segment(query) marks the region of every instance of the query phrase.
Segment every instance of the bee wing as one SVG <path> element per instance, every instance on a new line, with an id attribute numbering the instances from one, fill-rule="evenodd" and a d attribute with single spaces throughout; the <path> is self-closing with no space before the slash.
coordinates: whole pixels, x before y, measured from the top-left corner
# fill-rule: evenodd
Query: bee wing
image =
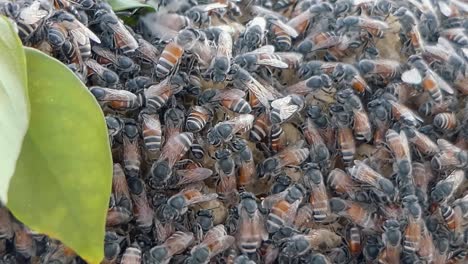
<path id="1" fill-rule="evenodd" d="M 273 58 L 269 58 L 267 59 L 261 59 L 257 60 L 257 65 L 263 65 L 270 66 L 278 68 L 282 68 L 284 69 L 288 68 L 288 64 L 278 59 Z"/>
<path id="2" fill-rule="evenodd" d="M 253 115 L 249 114 L 242 114 L 230 120 L 235 127 L 236 133 L 243 133 L 251 129 L 252 125 L 255 118 Z"/>
<path id="3" fill-rule="evenodd" d="M 210 194 L 205 194 L 200 196 L 194 197 L 193 197 L 188 201 L 186 202 L 187 206 L 189 206 L 193 204 L 205 202 L 214 200 L 218 198 L 218 194 L 214 193 L 208 193 Z"/>
<path id="4" fill-rule="evenodd" d="M 451 95 L 455 94 L 454 93 L 454 91 L 452 87 L 443 79 L 436 73 L 431 71 L 432 72 L 435 79 L 436 79 L 437 83 L 442 90 Z"/>
<path id="5" fill-rule="evenodd" d="M 438 1 L 438 6 L 440 11 L 444 16 L 449 17 L 452 13 L 452 11 L 450 7 L 447 2 L 443 1 Z"/>
<path id="6" fill-rule="evenodd" d="M 40 1 L 34 1 L 30 6 L 25 8 L 20 12 L 19 17 L 25 24 L 34 24 L 46 17 L 49 13 L 48 11 L 44 10 L 40 10 Z"/>
<path id="7" fill-rule="evenodd" d="M 136 95 L 132 93 L 125 90 L 119 90 L 107 88 L 100 88 L 98 89 L 103 89 L 105 92 L 105 96 L 104 101 L 125 101 L 125 102 L 129 101 L 136 100 Z"/>
<path id="8" fill-rule="evenodd" d="M 70 30 L 70 32 L 77 40 L 80 44 L 86 43 L 88 38 L 99 44 L 100 43 L 101 43 L 100 39 L 90 30 L 79 21 L 75 18 L 73 22 L 66 22 L 67 26 Z M 69 24 L 73 24 L 74 25 L 69 25 Z"/>
<path id="9" fill-rule="evenodd" d="M 299 35 L 297 31 L 294 28 L 278 19 L 270 19 L 270 22 L 275 25 L 281 28 L 285 33 L 294 38 L 295 38 Z"/>
<path id="10" fill-rule="evenodd" d="M 177 170 L 176 173 L 181 177 L 177 185 L 182 185 L 200 181 L 204 180 L 208 178 L 213 174 L 212 170 L 204 168 L 194 168 L 196 169 L 181 170 Z"/>
<path id="11" fill-rule="evenodd" d="M 406 134 L 404 131 L 400 131 L 400 135 L 401 143 L 402 144 L 404 153 L 410 163 L 411 163 L 411 154 L 408 141 Z"/>
<path id="12" fill-rule="evenodd" d="M 282 192 L 270 195 L 264 198 L 264 199 L 261 204 L 262 204 L 262 207 L 267 209 L 271 209 L 276 202 L 277 204 L 277 202 L 285 197 L 287 193 L 288 192 L 284 191 Z"/>
<path id="13" fill-rule="evenodd" d="M 275 49 L 273 45 L 264 45 L 266 46 L 258 47 L 260 48 L 254 50 L 250 52 L 244 53 L 244 55 L 250 54 L 254 54 L 263 53 L 271 54 L 275 52 Z"/>
<path id="14" fill-rule="evenodd" d="M 115 163 L 113 167 L 113 175 L 112 188 L 114 193 L 119 195 L 123 195 L 127 197 L 130 201 L 130 196 L 128 187 L 124 172 L 121 165 L 119 163 Z"/>
<path id="15" fill-rule="evenodd" d="M 290 104 L 291 99 L 290 95 L 282 98 L 275 100 L 271 103 L 272 108 L 279 110 L 281 120 L 285 120 L 292 116 L 299 108 L 299 106 L 294 104 Z"/>
<path id="16" fill-rule="evenodd" d="M 114 38 L 118 40 L 119 40 L 119 42 L 123 41 L 123 42 L 128 44 L 128 46 L 131 46 L 138 47 L 138 43 L 135 39 L 131 34 L 120 21 L 119 19 L 117 23 L 113 24 L 112 22 L 108 24 L 110 28 L 114 31 Z"/>
<path id="17" fill-rule="evenodd" d="M 96 54 L 109 60 L 113 62 L 111 63 L 117 64 L 118 62 L 117 56 L 114 53 L 107 49 L 103 48 L 100 46 L 93 46 L 92 49 L 92 51 L 96 53 Z"/>
<path id="18" fill-rule="evenodd" d="M 299 200 L 297 200 L 293 203 L 291 205 L 286 212 L 286 216 L 284 218 L 287 225 L 291 225 L 296 217 L 297 212 L 299 205 L 302 201 L 300 198 Z"/>
<path id="19" fill-rule="evenodd" d="M 207 12 L 215 9 L 219 9 L 228 7 L 228 5 L 226 4 L 216 2 L 214 3 L 204 5 L 200 5 L 193 7 L 200 10 L 204 12 Z"/>
<path id="20" fill-rule="evenodd" d="M 193 134 L 189 132 L 183 132 L 185 133 L 181 133 L 173 135 L 172 135 L 164 145 L 164 146 L 161 151 L 159 160 L 167 160 L 170 165 L 172 166 L 179 159 L 181 154 L 186 153 L 183 151 L 186 151 L 188 147 L 189 148 L 193 141 Z M 187 147 L 187 145 L 183 141 L 187 141 L 191 144 Z"/>
<path id="21" fill-rule="evenodd" d="M 441 151 L 446 151 L 453 152 L 455 148 L 456 149 L 459 149 L 456 147 L 448 141 L 444 139 L 438 139 L 437 141 L 437 145 L 438 145 Z"/>
<path id="22" fill-rule="evenodd" d="M 172 85 L 170 83 L 169 78 L 166 78 L 166 79 L 157 84 L 152 85 L 147 88 L 144 92 L 144 93 L 147 98 L 151 98 L 157 96 L 158 96 L 172 89 Z"/>
<path id="23" fill-rule="evenodd" d="M 212 101 L 216 101 L 230 99 L 236 99 L 240 97 L 242 98 L 245 97 L 245 92 L 239 89 L 222 89 L 224 90 L 219 90 L 219 91 L 214 97 L 213 95 Z"/>
<path id="24" fill-rule="evenodd" d="M 468 3 L 466 1 L 452 0 L 451 3 L 452 3 L 458 7 L 459 9 L 463 10 L 463 12 L 467 13 L 468 11 Z M 443 1 L 438 1 L 441 2 Z"/>
<path id="25" fill-rule="evenodd" d="M 138 46 L 139 46 L 137 50 L 141 55 L 143 57 L 148 59 L 149 61 L 154 63 L 155 65 L 158 61 L 158 56 L 160 53 L 153 45 L 149 43 L 145 40 L 141 38 L 139 38 L 138 41 Z"/>
<path id="26" fill-rule="evenodd" d="M 91 70 L 95 72 L 99 75 L 102 75 L 104 73 L 105 69 L 105 68 L 96 61 L 92 59 L 89 59 L 84 62 L 87 67 L 91 68 Z"/>
<path id="27" fill-rule="evenodd" d="M 337 44 L 343 43 L 342 37 L 340 36 L 331 36 L 327 38 L 326 41 L 321 41 L 311 49 L 311 52 L 319 50 L 328 48 L 334 46 L 339 45 Z"/>
<path id="28" fill-rule="evenodd" d="M 212 247 L 210 252 L 210 256 L 214 256 L 219 254 L 225 251 L 229 248 L 230 248 L 233 243 L 235 242 L 235 238 L 232 236 L 227 235 L 220 238 L 218 237 L 215 242 L 214 240 L 213 243 L 214 247 Z"/>
<path id="29" fill-rule="evenodd" d="M 160 130 L 161 128 L 161 124 L 157 116 L 148 114 L 142 114 L 141 117 L 144 124 L 144 126 L 145 126 L 151 129 Z"/>

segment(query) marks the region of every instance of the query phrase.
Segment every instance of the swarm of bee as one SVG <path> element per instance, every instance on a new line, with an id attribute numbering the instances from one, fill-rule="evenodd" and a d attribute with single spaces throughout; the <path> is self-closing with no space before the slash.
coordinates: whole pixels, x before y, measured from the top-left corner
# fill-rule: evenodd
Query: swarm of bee
<path id="1" fill-rule="evenodd" d="M 36 48 L 62 61 L 86 84 L 104 111 L 114 159 L 114 172 L 106 226 L 104 263 L 404 263 L 468 263 L 468 191 L 467 187 L 468 157 L 467 147 L 468 131 L 468 3 L 464 0 L 345 0 L 330 1 L 310 0 L 242 0 L 158 1 L 157 12 L 114 12 L 105 0 L 20 0 L 1 3 L 0 12 L 15 24 L 23 44 Z M 0 263 L 83 263 L 73 251 L 59 242 L 33 232 L 13 218 L 6 208 L 0 208 Z M 119 17 L 138 17 L 136 23 L 126 25 Z"/>

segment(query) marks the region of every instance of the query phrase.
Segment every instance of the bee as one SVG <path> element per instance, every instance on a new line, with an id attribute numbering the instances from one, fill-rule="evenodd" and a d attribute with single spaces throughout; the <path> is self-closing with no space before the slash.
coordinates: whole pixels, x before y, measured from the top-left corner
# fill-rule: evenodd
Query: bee
<path id="1" fill-rule="evenodd" d="M 237 200 L 237 191 L 236 172 L 235 163 L 232 157 L 232 152 L 228 149 L 217 149 L 214 155 L 216 160 L 215 166 L 215 170 L 219 176 L 219 181 L 216 188 L 217 193 L 220 194 L 222 200 L 229 201 Z"/>
<path id="2" fill-rule="evenodd" d="M 274 124 L 280 124 L 286 121 L 292 117 L 296 113 L 297 113 L 303 109 L 305 104 L 305 100 L 304 97 L 298 95 L 292 94 L 279 99 L 274 100 L 271 104 L 272 109 L 270 113 L 270 121 Z"/>
<path id="3" fill-rule="evenodd" d="M 233 81 L 234 87 L 249 91 L 251 95 L 254 95 L 261 104 L 261 105 L 267 109 L 270 107 L 269 101 L 272 101 L 282 96 L 281 93 L 276 90 L 272 87 L 266 86 L 261 83 L 257 80 L 247 71 L 234 64 L 231 68 L 233 73 Z"/>
<path id="4" fill-rule="evenodd" d="M 123 162 L 125 171 L 128 176 L 132 177 L 136 177 L 140 174 L 141 156 L 140 149 L 138 141 L 139 133 L 138 129 L 135 123 L 131 122 L 125 124 L 123 136 Z"/>
<path id="5" fill-rule="evenodd" d="M 337 246 L 341 243 L 341 238 L 335 233 L 329 230 L 325 229 L 312 229 L 306 234 L 296 234 L 286 240 L 285 245 L 282 250 L 280 254 L 288 258 L 293 258 L 304 255 L 311 250 L 315 250 L 324 249 L 324 250 L 333 248 Z M 318 263 L 316 262 L 309 262 L 312 263 Z"/>
<path id="6" fill-rule="evenodd" d="M 432 168 L 439 171 L 449 168 L 463 168 L 468 162 L 468 153 L 465 151 L 459 148 L 447 141 L 443 139 L 438 139 L 437 141 L 440 151 L 432 158 L 431 163 Z"/>
<path id="7" fill-rule="evenodd" d="M 224 142 L 230 141 L 235 134 L 241 134 L 250 130 L 252 127 L 254 119 L 254 116 L 250 114 L 242 114 L 229 120 L 218 123 L 213 128 L 209 130 L 207 135 L 208 141 L 211 145 L 218 146 Z"/>
<path id="8" fill-rule="evenodd" d="M 312 206 L 313 213 L 313 217 L 316 222 L 322 222 L 326 220 L 330 214 L 330 210 L 328 200 L 329 200 L 326 188 L 324 181 L 323 176 L 316 164 L 309 163 L 304 166 L 304 185 L 309 189 L 311 194 L 309 201 Z"/>
<path id="9" fill-rule="evenodd" d="M 142 252 L 139 246 L 135 243 L 131 244 L 133 245 L 127 247 L 124 252 L 120 263 L 123 264 L 136 264 L 141 263 Z"/>
<path id="10" fill-rule="evenodd" d="M 349 227 L 348 238 L 348 243 L 351 254 L 355 255 L 359 255 L 362 251 L 362 244 L 361 231 L 358 226 L 354 226 L 350 228 Z"/>
<path id="11" fill-rule="evenodd" d="M 405 127 L 401 130 L 403 130 L 409 142 L 411 142 L 417 149 L 421 154 L 429 156 L 433 156 L 440 151 L 436 143 L 432 141 L 429 137 L 413 128 L 414 127 Z"/>
<path id="12" fill-rule="evenodd" d="M 361 161 L 355 160 L 354 162 L 354 166 L 348 169 L 349 173 L 353 179 L 359 182 L 366 183 L 383 192 L 387 195 L 391 197 L 395 196 L 395 188 L 392 182 L 384 177 L 380 174 Z"/>
<path id="13" fill-rule="evenodd" d="M 267 176 L 276 175 L 285 167 L 290 166 L 298 166 L 304 162 L 308 157 L 310 153 L 308 148 L 292 147 L 285 149 L 279 153 L 272 157 L 266 159 L 257 167 L 258 177 L 263 178 Z"/>
<path id="14" fill-rule="evenodd" d="M 401 130 L 399 134 L 395 131 L 390 128 L 385 135 L 386 141 L 393 154 L 396 161 L 395 171 L 402 175 L 409 175 L 412 169 L 411 164 L 411 155 L 407 138 L 405 133 Z"/>
<path id="15" fill-rule="evenodd" d="M 385 221 L 383 227 L 385 232 L 382 235 L 382 240 L 384 244 L 384 250 L 380 253 L 379 257 L 379 263 L 398 263 L 400 259 L 401 247 L 401 243 L 402 237 L 400 229 L 400 224 L 395 220 L 391 219 Z"/>
<path id="16" fill-rule="evenodd" d="M 115 232 L 111 231 L 106 231 L 105 237 L 104 240 L 104 260 L 101 262 L 104 264 L 109 264 L 116 263 L 121 250 L 120 244 L 120 240 L 121 240 Z"/>
<path id="17" fill-rule="evenodd" d="M 113 71 L 103 66 L 96 61 L 92 59 L 88 59 L 83 63 L 87 66 L 88 70 L 88 77 L 91 82 L 92 83 L 96 85 L 106 86 L 107 87 L 111 87 L 117 85 L 119 82 L 119 76 Z"/>
<path id="18" fill-rule="evenodd" d="M 172 173 L 172 168 L 176 162 L 180 160 L 190 148 L 192 144 L 194 138 L 193 133 L 189 132 L 182 133 L 178 133 L 170 137 L 164 145 L 162 149 L 159 157 L 157 161 L 152 165 L 151 170 L 151 176 L 152 180 L 156 183 L 160 183 L 165 182 L 169 179 Z"/>
<path id="19" fill-rule="evenodd" d="M 199 96 L 198 101 L 199 105 L 210 104 L 219 104 L 225 108 L 237 113 L 242 114 L 246 114 L 251 113 L 252 109 L 248 102 L 244 99 L 245 95 L 244 91 L 237 89 L 207 89 Z"/>
<path id="20" fill-rule="evenodd" d="M 225 251 L 235 242 L 235 238 L 231 236 L 227 235 L 224 225 L 217 225 L 207 232 L 202 242 L 198 245 L 192 248 L 190 253 L 190 257 L 187 259 L 187 263 L 194 264 L 206 264 L 215 256 Z"/>
<path id="21" fill-rule="evenodd" d="M 194 239 L 194 235 L 189 232 L 177 231 L 169 237 L 163 244 L 156 246 L 150 249 L 149 254 L 148 260 L 152 263 L 157 263 L 166 264 L 170 262 L 171 258 L 175 255 L 181 254 L 193 243 Z"/>
<path id="22" fill-rule="evenodd" d="M 195 187 L 188 187 L 183 189 L 178 193 L 172 196 L 168 199 L 166 204 L 162 206 L 162 213 L 163 219 L 169 220 L 177 218 L 181 216 L 187 212 L 188 207 L 196 204 L 213 200 L 219 196 L 215 193 L 204 194 Z"/>
<path id="23" fill-rule="evenodd" d="M 100 46 L 92 46 L 92 50 L 96 56 L 96 61 L 101 64 L 107 66 L 112 66 L 114 70 L 115 70 L 121 74 L 123 73 L 131 75 L 138 73 L 139 69 L 139 65 L 135 64 L 133 60 L 126 56 L 113 54 L 113 52 Z"/>
<path id="24" fill-rule="evenodd" d="M 67 40 L 68 34 L 71 38 L 70 44 L 79 49 L 79 53 L 74 56 L 80 56 L 85 61 L 91 57 L 91 40 L 99 44 L 102 41 L 96 35 L 72 15 L 62 10 L 56 12 L 50 19 L 52 25 L 48 33 L 48 38 L 50 43 L 56 47 L 61 45 L 63 49 L 63 45 Z M 70 55 L 73 52 L 69 52 Z"/>
<path id="25" fill-rule="evenodd" d="M 359 61 L 358 66 L 360 72 L 365 78 L 372 79 L 378 83 L 383 83 L 385 84 L 401 76 L 401 67 L 399 61 L 387 60 L 372 60 L 364 59 Z"/>
<path id="26" fill-rule="evenodd" d="M 114 196 L 115 201 L 115 205 L 118 206 L 123 207 L 129 210 L 132 210 L 132 206 L 130 193 L 128 187 L 127 181 L 124 172 L 121 165 L 117 163 L 115 163 L 113 167 L 112 190 L 112 192 Z"/>
<path id="27" fill-rule="evenodd" d="M 124 25 L 122 22 L 110 8 L 102 8 L 95 12 L 95 20 L 102 32 L 108 36 L 112 40 L 108 42 L 112 47 L 121 50 L 124 54 L 128 54 L 135 51 L 139 46 L 136 40 L 130 32 Z"/>
<path id="28" fill-rule="evenodd" d="M 93 86 L 88 89 L 93 95 L 102 107 L 108 107 L 113 110 L 118 111 L 126 111 L 135 109 L 140 108 L 141 104 L 138 96 L 128 91 L 122 90 L 111 89 L 98 86 Z"/>
<path id="29" fill-rule="evenodd" d="M 332 127 L 329 116 L 325 114 L 319 106 L 311 106 L 307 107 L 306 113 L 307 115 L 317 127 L 319 133 L 330 151 L 335 149 L 335 129 Z"/>
<path id="30" fill-rule="evenodd" d="M 39 1 L 33 1 L 28 5 L 23 7 L 12 5 L 11 3 L 9 11 L 10 10 L 14 12 L 7 12 L 7 14 L 11 19 L 15 21 L 18 28 L 18 33 L 21 40 L 26 44 L 33 42 L 37 34 L 41 35 L 40 34 L 47 19 L 52 15 L 52 11 L 50 6 L 43 2 Z"/>
<path id="31" fill-rule="evenodd" d="M 422 54 L 423 59 L 427 61 L 429 65 L 434 65 L 436 70 L 438 69 L 444 79 L 451 80 L 455 80 L 458 73 L 462 73 L 463 74 L 466 70 L 466 64 L 462 57 L 458 55 L 452 46 L 447 40 L 443 38 L 439 38 L 438 44 L 434 45 L 426 45 Z"/>
<path id="32" fill-rule="evenodd" d="M 409 54 L 412 52 L 420 52 L 424 50 L 426 46 L 419 30 L 418 25 L 418 20 L 415 15 L 415 14 L 405 7 L 401 7 L 392 14 L 398 19 L 401 28 L 400 31 L 401 40 L 402 40 L 405 53 Z"/>
<path id="33" fill-rule="evenodd" d="M 206 24 L 210 24 L 211 18 L 211 14 L 216 11 L 220 9 L 223 9 L 228 7 L 228 5 L 223 3 L 218 3 L 214 2 L 209 4 L 203 5 L 196 5 L 192 7 L 185 12 L 185 14 L 192 22 L 192 23 L 200 25 L 200 26 Z"/>
<path id="34" fill-rule="evenodd" d="M 381 227 L 380 222 L 380 218 L 373 212 L 368 208 L 356 202 L 345 200 L 338 198 L 332 198 L 329 200 L 331 212 L 343 217 L 347 218 L 364 229 L 369 230 L 379 231 Z"/>
<path id="35" fill-rule="evenodd" d="M 187 117 L 185 126 L 188 131 L 191 132 L 198 132 L 205 128 L 208 122 L 212 121 L 213 113 L 211 109 L 212 108 L 201 106 L 193 106 L 190 111 Z"/>
<path id="36" fill-rule="evenodd" d="M 146 89 L 144 91 L 145 104 L 148 110 L 156 112 L 161 108 L 168 102 L 170 97 L 182 91 L 183 87 L 185 83 L 182 79 L 183 77 L 179 75 L 176 75 L 172 77 L 168 77 L 157 84 L 153 84 Z"/>
<path id="37" fill-rule="evenodd" d="M 176 67 L 179 63 L 185 49 L 190 48 L 199 38 L 199 32 L 193 29 L 185 29 L 180 31 L 174 39 L 166 45 L 159 58 L 158 62 L 156 66 L 156 73 L 157 77 L 162 78 L 168 76 Z"/>
<path id="38" fill-rule="evenodd" d="M 422 212 L 421 208 L 418 203 L 418 199 L 415 195 L 410 195 L 402 198 L 403 206 L 408 213 L 407 220 L 407 225 L 404 231 L 404 236 L 403 247 L 404 251 L 409 252 L 416 252 L 420 249 L 421 233 L 423 223 L 421 217 Z"/>
<path id="39" fill-rule="evenodd" d="M 213 59 L 210 67 L 208 71 L 211 75 L 211 79 L 215 82 L 223 82 L 226 78 L 226 77 L 230 70 L 231 60 L 232 55 L 233 41 L 231 36 L 226 30 L 219 29 L 217 33 L 217 46 L 216 55 Z"/>
<path id="40" fill-rule="evenodd" d="M 268 197 L 263 200 L 262 206 L 271 210 L 267 217 L 266 224 L 266 229 L 269 234 L 273 234 L 277 232 L 284 227 L 289 227 L 293 224 L 295 216 L 297 212 L 299 205 L 302 201 L 304 197 L 305 193 L 304 186 L 296 184 L 282 192 Z"/>
<path id="41" fill-rule="evenodd" d="M 322 137 L 316 124 L 313 122 L 311 118 L 307 118 L 302 127 L 303 134 L 306 141 L 311 147 L 310 152 L 311 156 L 316 163 L 320 163 L 328 160 L 330 156 L 330 153 Z"/>
<path id="42" fill-rule="evenodd" d="M 454 93 L 453 89 L 440 78 L 436 73 L 432 71 L 422 58 L 416 55 L 412 55 L 407 61 L 420 73 L 418 74 L 407 74 L 413 76 L 405 77 L 408 75 L 402 75 L 402 80 L 411 83 L 420 83 L 417 81 L 421 80 L 420 82 L 423 89 L 429 93 L 431 97 L 435 102 L 439 104 L 443 102 L 442 90 L 448 94 L 452 94 Z"/>
<path id="43" fill-rule="evenodd" d="M 238 138 L 234 138 L 230 144 L 232 150 L 237 153 L 240 161 L 238 165 L 238 175 L 239 175 L 237 183 L 239 188 L 242 190 L 246 187 L 251 185 L 256 174 L 256 169 L 252 151 L 249 147 L 244 139 Z"/>
<path id="44" fill-rule="evenodd" d="M 238 247 L 242 253 L 247 254 L 251 254 L 256 252 L 260 248 L 262 241 L 266 241 L 268 238 L 268 234 L 265 229 L 263 217 L 258 208 L 255 196 L 251 193 L 245 192 L 241 194 L 241 199 L 239 205 L 239 215 L 240 213 L 239 228 L 236 237 L 236 242 Z"/>
<path id="45" fill-rule="evenodd" d="M 36 255 L 37 246 L 32 234 L 32 233 L 27 227 L 23 225 L 18 223 L 18 224 L 14 223 L 16 224 L 13 224 L 14 236 L 14 240 L 13 240 L 16 251 L 18 253 L 25 258 L 28 259 Z"/>
<path id="46" fill-rule="evenodd" d="M 141 124 L 141 129 L 144 143 L 147 151 L 151 153 L 155 153 L 161 149 L 162 141 L 162 130 L 161 123 L 158 116 L 154 114 L 148 113 L 144 111 L 141 111 L 139 117 Z"/>
<path id="47" fill-rule="evenodd" d="M 254 17 L 251 21 L 247 23 L 245 30 L 239 38 L 239 55 L 256 49 L 263 44 L 265 37 L 267 22 L 264 17 Z"/>
<path id="48" fill-rule="evenodd" d="M 133 211 L 136 223 L 139 228 L 146 233 L 150 232 L 153 224 L 154 213 L 148 202 L 147 195 L 145 190 L 145 186 L 144 182 L 140 179 L 135 177 L 129 177 L 127 181 L 128 181 L 128 185 L 133 203 Z"/>
<path id="49" fill-rule="evenodd" d="M 434 202 L 441 204 L 452 199 L 452 198 L 457 191 L 463 184 L 465 180 L 465 172 L 462 170 L 454 170 L 447 178 L 442 180 L 437 183 L 431 193 L 431 197 Z"/>

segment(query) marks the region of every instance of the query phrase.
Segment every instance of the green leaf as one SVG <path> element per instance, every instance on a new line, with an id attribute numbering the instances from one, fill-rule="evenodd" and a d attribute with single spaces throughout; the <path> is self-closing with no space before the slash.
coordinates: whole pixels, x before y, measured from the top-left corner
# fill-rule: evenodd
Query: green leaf
<path id="1" fill-rule="evenodd" d="M 67 67 L 57 60 L 35 49 L 25 48 L 26 55 L 31 111 L 30 125 L 25 138 L 14 176 L 10 185 L 8 207 L 18 219 L 37 232 L 44 233 L 58 239 L 73 249 L 83 258 L 91 263 L 99 263 L 103 257 L 103 240 L 105 232 L 105 220 L 111 188 L 112 170 L 112 161 L 105 120 L 101 110 L 91 93 Z"/>
<path id="2" fill-rule="evenodd" d="M 146 4 L 144 4 L 136 0 L 108 0 L 108 2 L 111 6 L 114 11 L 120 11 L 132 9 L 143 8 L 148 8 L 152 10 L 153 11 L 155 11 L 155 8 L 153 6 Z"/>
<path id="3" fill-rule="evenodd" d="M 20 154 L 21 146 L 28 127 L 29 115 L 29 108 L 27 90 L 26 61 L 21 42 L 13 28 L 12 24 L 4 17 L 0 15 L 0 115 L 0 201 L 6 203 L 9 184 L 15 170 L 17 160 Z"/>

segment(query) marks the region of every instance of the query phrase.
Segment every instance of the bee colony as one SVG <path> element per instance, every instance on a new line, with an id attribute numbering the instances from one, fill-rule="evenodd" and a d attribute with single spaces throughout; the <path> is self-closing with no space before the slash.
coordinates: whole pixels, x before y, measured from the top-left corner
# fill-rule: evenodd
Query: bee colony
<path id="1" fill-rule="evenodd" d="M 136 23 L 126 25 L 105 0 L 19 0 L 0 3 L 0 13 L 15 23 L 23 44 L 39 49 L 64 63 L 87 85 L 105 113 L 114 164 L 112 189 L 107 216 L 103 263 L 421 263 L 468 263 L 468 151 L 468 68 L 468 3 L 464 0 L 256 0 L 155 1 L 156 12 L 141 10 L 132 14 Z M 34 233 L 13 218 L 6 208 L 0 208 L 0 263 L 84 263 L 73 252 L 58 241 Z"/>

